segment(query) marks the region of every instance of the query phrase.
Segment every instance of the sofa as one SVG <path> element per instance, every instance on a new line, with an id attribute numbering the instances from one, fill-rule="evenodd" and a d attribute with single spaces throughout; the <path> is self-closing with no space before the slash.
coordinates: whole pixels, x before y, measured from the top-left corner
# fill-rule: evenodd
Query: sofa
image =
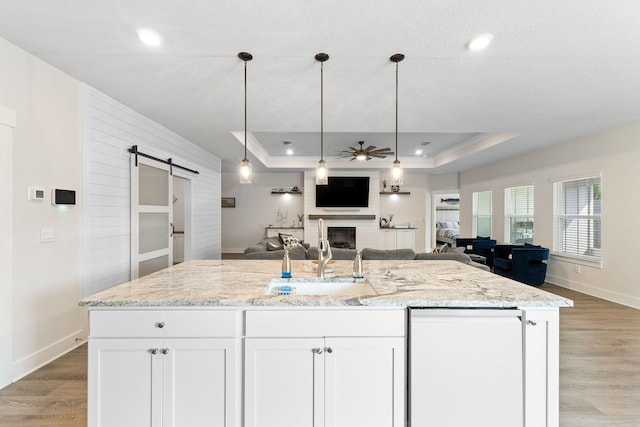
<path id="1" fill-rule="evenodd" d="M 469 255 L 453 250 L 447 252 L 431 253 L 416 253 L 411 249 L 384 250 L 369 248 L 364 248 L 361 253 L 363 260 L 451 260 L 460 262 L 486 271 L 490 271 L 489 267 L 472 261 Z M 245 258 L 250 259 L 279 260 L 283 258 L 284 254 L 284 249 L 277 249 L 267 250 L 265 245 L 259 245 L 245 249 Z M 318 255 L 317 247 L 297 246 L 289 249 L 290 259 L 294 260 L 317 259 Z M 354 249 L 340 248 L 332 248 L 332 259 L 339 260 L 353 260 L 358 252 Z"/>
<path id="2" fill-rule="evenodd" d="M 496 245 L 494 249 L 494 272 L 498 274 L 529 285 L 538 286 L 544 284 L 546 276 L 547 265 L 544 261 L 549 259 L 549 249 L 543 247 L 525 243 L 524 245 Z"/>
<path id="3" fill-rule="evenodd" d="M 284 256 L 284 246 L 279 237 L 268 237 L 252 246 L 249 247 L 244 250 L 244 254 L 247 259 L 282 259 Z M 300 246 L 292 247 L 289 251 L 290 259 L 301 260 L 307 259 L 307 251 L 310 245 L 306 243 L 302 242 Z"/>

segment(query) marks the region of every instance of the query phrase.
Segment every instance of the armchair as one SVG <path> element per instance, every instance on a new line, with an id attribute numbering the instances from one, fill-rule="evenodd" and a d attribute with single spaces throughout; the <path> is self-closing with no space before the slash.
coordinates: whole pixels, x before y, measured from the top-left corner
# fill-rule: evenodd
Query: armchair
<path id="1" fill-rule="evenodd" d="M 525 244 L 524 246 L 520 245 L 497 245 L 494 249 L 494 272 L 498 274 L 529 285 L 538 286 L 544 284 L 547 268 L 547 264 L 543 261 L 549 259 L 549 249 L 533 245 Z"/>
<path id="2" fill-rule="evenodd" d="M 475 238 L 456 238 L 456 247 L 465 247 L 465 254 L 473 254 L 482 256 L 486 258 L 486 265 L 492 268 L 494 259 L 493 248 L 496 246 L 497 242 L 489 237 L 481 237 L 479 236 Z"/>

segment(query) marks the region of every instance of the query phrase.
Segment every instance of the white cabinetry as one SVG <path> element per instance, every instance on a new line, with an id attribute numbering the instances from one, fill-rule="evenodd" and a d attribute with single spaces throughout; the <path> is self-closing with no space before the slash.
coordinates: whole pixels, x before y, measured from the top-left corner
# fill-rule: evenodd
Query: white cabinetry
<path id="1" fill-rule="evenodd" d="M 516 310 L 411 310 L 411 415 L 412 425 L 420 426 L 429 425 L 466 426 L 470 425 L 514 427 L 522 426 L 523 374 L 521 311 Z"/>
<path id="2" fill-rule="evenodd" d="M 415 229 L 399 229 L 391 228 L 387 229 L 381 228 L 379 231 L 379 249 L 383 249 L 387 250 L 394 249 L 403 249 L 407 248 L 415 250 Z"/>
<path id="3" fill-rule="evenodd" d="M 355 425 L 377 427 L 404 426 L 404 311 L 329 311 L 247 312 L 247 337 L 245 341 L 245 427 L 292 425 L 297 427 L 324 425 L 328 427 L 350 427 Z M 374 337 L 373 334 L 384 335 L 384 331 L 396 336 Z M 383 334 L 376 330 L 381 325 Z"/>
<path id="4" fill-rule="evenodd" d="M 193 312 L 150 311 L 100 311 L 91 313 L 91 338 L 89 342 L 89 427 L 102 427 L 133 425 L 158 426 L 185 426 L 229 427 L 235 425 L 236 406 L 235 363 L 237 340 L 233 338 L 211 338 L 225 328 L 230 329 L 222 335 L 230 336 L 235 332 L 235 313 L 197 311 Z M 215 324 L 222 321 L 227 322 L 224 327 Z"/>
<path id="5" fill-rule="evenodd" d="M 410 417 L 412 425 L 445 425 L 449 426 L 490 425 L 496 427 L 539 426 L 558 427 L 558 324 L 557 309 L 523 310 L 440 310 L 411 310 L 411 355 Z"/>

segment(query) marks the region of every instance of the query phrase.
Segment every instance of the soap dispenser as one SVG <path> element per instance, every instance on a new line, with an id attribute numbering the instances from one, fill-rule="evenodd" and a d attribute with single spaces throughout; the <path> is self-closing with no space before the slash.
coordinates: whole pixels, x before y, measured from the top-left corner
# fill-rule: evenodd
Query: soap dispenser
<path id="1" fill-rule="evenodd" d="M 353 277 L 356 278 L 362 278 L 363 276 L 362 256 L 360 251 L 357 251 L 354 261 L 353 266 Z"/>
<path id="2" fill-rule="evenodd" d="M 292 277 L 291 272 L 291 262 L 288 249 L 285 249 L 285 250 L 282 262 L 282 270 L 281 277 L 284 278 L 290 278 Z"/>

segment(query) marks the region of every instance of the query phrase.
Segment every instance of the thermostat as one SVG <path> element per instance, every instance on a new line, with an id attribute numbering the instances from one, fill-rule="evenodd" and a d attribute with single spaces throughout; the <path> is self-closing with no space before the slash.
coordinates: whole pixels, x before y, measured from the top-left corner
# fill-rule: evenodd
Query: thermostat
<path id="1" fill-rule="evenodd" d="M 53 189 L 52 192 L 52 197 L 51 199 L 52 205 L 76 205 L 76 194 L 75 190 Z"/>
<path id="2" fill-rule="evenodd" d="M 45 192 L 44 188 L 36 187 L 28 187 L 27 192 L 27 200 L 40 201 L 44 200 L 45 196 Z"/>

